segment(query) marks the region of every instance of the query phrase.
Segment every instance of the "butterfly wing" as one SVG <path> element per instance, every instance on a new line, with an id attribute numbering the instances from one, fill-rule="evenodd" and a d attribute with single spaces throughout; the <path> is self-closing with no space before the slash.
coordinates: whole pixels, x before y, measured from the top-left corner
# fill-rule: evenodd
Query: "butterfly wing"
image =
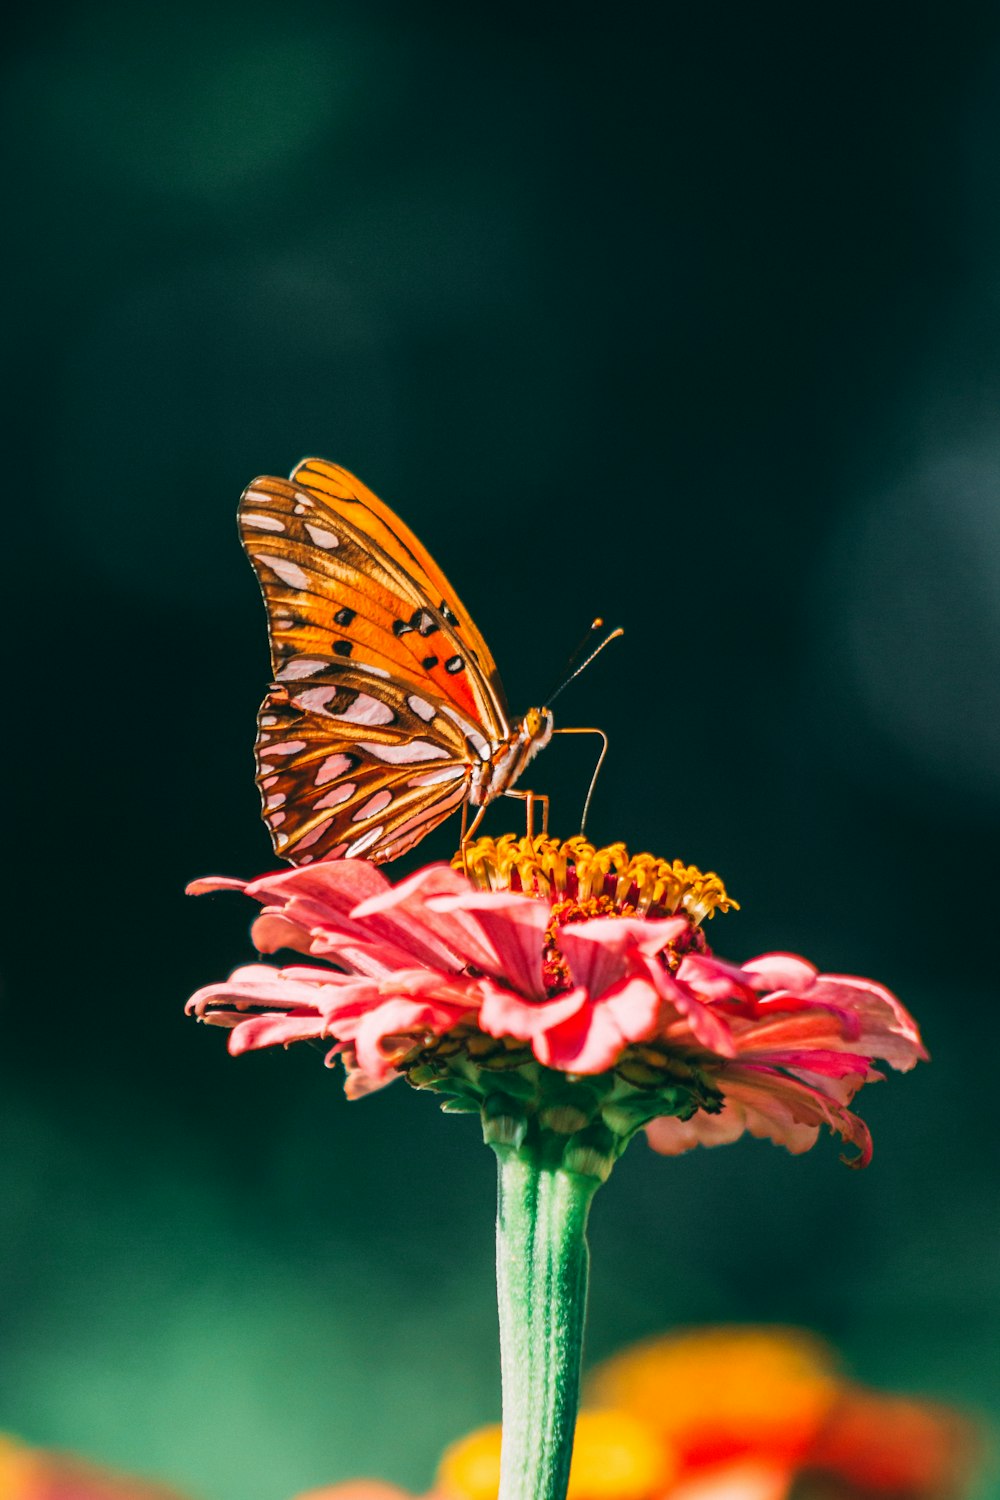
<path id="1" fill-rule="evenodd" d="M 260 711 L 257 762 L 264 813 L 277 853 L 296 862 L 363 854 L 377 862 L 402 853 L 464 801 L 473 770 L 508 733 L 502 689 L 495 665 L 481 637 L 433 560 L 389 509 L 344 470 L 310 460 L 289 480 L 257 478 L 244 493 L 238 514 L 242 541 L 259 578 L 267 609 L 274 683 Z"/>
<path id="2" fill-rule="evenodd" d="M 308 490 L 316 502 L 360 534 L 371 552 L 381 551 L 383 563 L 392 563 L 417 592 L 421 606 L 426 609 L 445 635 L 454 639 L 472 674 L 474 692 L 488 699 L 482 719 L 508 732 L 506 702 L 497 666 L 479 630 L 453 588 L 426 548 L 394 513 L 350 472 L 325 460 L 311 458 L 302 461 L 293 471 L 292 482 Z M 419 629 L 426 640 L 435 634 L 425 618 Z M 449 696 L 454 696 L 459 684 L 451 683 Z"/>
<path id="3" fill-rule="evenodd" d="M 379 862 L 402 854 L 466 800 L 475 750 L 444 706 L 421 698 L 398 683 L 330 664 L 302 682 L 275 683 L 261 707 L 256 751 L 263 812 L 277 853 L 299 864 L 325 858 L 365 856 Z"/>

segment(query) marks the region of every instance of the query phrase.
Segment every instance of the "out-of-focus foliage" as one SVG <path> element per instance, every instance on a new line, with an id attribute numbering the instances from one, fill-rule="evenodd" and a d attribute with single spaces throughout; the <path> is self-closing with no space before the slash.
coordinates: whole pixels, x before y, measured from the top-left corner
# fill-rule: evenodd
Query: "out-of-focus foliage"
<path id="1" fill-rule="evenodd" d="M 750 1144 L 669 1163 L 632 1150 L 594 1208 L 591 1355 L 679 1321 L 776 1319 L 819 1327 L 868 1382 L 986 1409 L 1000 1404 L 995 1351 L 1000 1333 L 992 1063 L 996 997 L 983 921 L 997 892 L 1000 435 L 996 192 L 1000 18 L 994 8 L 633 5 L 608 9 L 201 0 L 153 11 L 109 1 L 15 12 L 2 65 L 5 176 L 7 731 L 8 928 L 0 958 L 4 1035 L 0 1115 L 0 1421 L 39 1445 L 69 1447 L 215 1500 L 267 1500 L 360 1471 L 425 1488 L 447 1439 L 498 1414 L 490 1159 L 474 1130 L 400 1087 L 350 1106 L 314 1055 L 227 1059 L 223 1040 L 184 1021 L 184 997 L 251 951 L 238 902 L 184 900 L 184 881 L 212 870 L 249 876 L 271 860 L 252 781 L 253 718 L 267 675 L 263 613 L 232 519 L 242 484 L 316 451 L 355 468 L 431 546 L 494 646 L 516 709 L 543 696 L 596 612 L 628 631 L 558 702 L 562 723 L 601 724 L 612 738 L 590 832 L 719 870 L 742 906 L 724 935 L 736 957 L 787 943 L 829 969 L 877 975 L 920 1019 L 934 1063 L 870 1095 L 877 1158 L 865 1175 L 843 1171 L 832 1148 L 801 1161 Z M 587 742 L 565 739 L 538 761 L 537 788 L 553 792 L 553 831 L 574 832 L 590 768 Z M 452 853 L 447 828 L 420 855 Z"/>

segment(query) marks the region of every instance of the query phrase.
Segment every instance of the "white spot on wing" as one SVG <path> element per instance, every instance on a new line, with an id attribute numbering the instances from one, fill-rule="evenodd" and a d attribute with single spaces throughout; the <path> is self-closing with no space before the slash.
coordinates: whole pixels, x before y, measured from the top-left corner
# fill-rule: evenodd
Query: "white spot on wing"
<path id="1" fill-rule="evenodd" d="M 464 776 L 466 772 L 466 767 L 459 765 L 452 765 L 433 772 L 426 772 L 407 780 L 407 787 L 422 787 L 429 786 L 458 779 Z"/>
<path id="2" fill-rule="evenodd" d="M 307 748 L 306 742 L 299 740 L 291 740 L 272 744 L 260 747 L 259 754 L 263 757 L 285 756 L 294 754 Z"/>
<path id="3" fill-rule="evenodd" d="M 352 821 L 357 822 L 378 814 L 387 808 L 393 800 L 393 795 L 391 791 L 384 789 L 375 794 L 352 815 Z"/>
<path id="4" fill-rule="evenodd" d="M 379 826 L 347 846 L 346 854 L 349 858 L 360 854 L 377 842 L 384 830 L 383 826 Z"/>
<path id="5" fill-rule="evenodd" d="M 334 807 L 349 799 L 356 791 L 356 783 L 341 783 L 326 794 L 314 804 L 315 809 L 325 809 Z"/>
<path id="6" fill-rule="evenodd" d="M 277 674 L 277 679 L 283 681 L 303 679 L 330 665 L 329 659 L 325 658 L 302 656 L 294 656 L 286 663 Z"/>
<path id="7" fill-rule="evenodd" d="M 289 559 L 277 556 L 258 553 L 255 559 L 265 564 L 282 582 L 291 587 L 298 590 L 308 589 L 309 581 L 304 571 Z"/>
<path id="8" fill-rule="evenodd" d="M 278 723 L 278 717 L 275 715 L 263 715 L 260 719 L 260 723 L 261 727 L 270 727 Z"/>
<path id="9" fill-rule="evenodd" d="M 282 812 L 277 812 L 270 815 L 268 819 L 269 824 L 273 828 L 277 827 L 285 821 L 286 817 L 286 813 Z"/>
<path id="10" fill-rule="evenodd" d="M 317 787 L 324 785 L 340 776 L 351 768 L 352 762 L 348 756 L 343 754 L 333 754 L 325 759 L 320 765 L 315 775 L 314 782 Z"/>
<path id="11" fill-rule="evenodd" d="M 268 514 L 253 513 L 244 511 L 241 515 L 242 524 L 255 529 L 277 532 L 282 532 L 286 530 L 285 524 L 279 517 Z"/>
<path id="12" fill-rule="evenodd" d="M 386 704 L 368 694 L 359 693 L 356 699 L 343 712 L 332 715 L 333 718 L 346 722 L 372 726 L 379 726 L 391 723 L 396 719 L 393 710 Z"/>
<path id="13" fill-rule="evenodd" d="M 269 811 L 280 807 L 286 802 L 286 794 L 278 792 L 273 794 L 266 799 L 264 806 Z"/>
<path id="14" fill-rule="evenodd" d="M 395 765 L 403 765 L 430 760 L 440 760 L 447 757 L 449 752 L 424 740 L 412 740 L 407 742 L 384 744 L 373 742 L 362 742 L 360 748 L 382 762 Z"/>
<path id="15" fill-rule="evenodd" d="M 310 523 L 305 523 L 305 528 L 312 540 L 318 547 L 329 550 L 339 546 L 339 538 L 333 533 Z"/>
<path id="16" fill-rule="evenodd" d="M 297 841 L 297 850 L 308 848 L 327 832 L 327 823 L 324 821 Z"/>
<path id="17" fill-rule="evenodd" d="M 326 706 L 339 690 L 334 686 L 327 685 L 310 688 L 296 693 L 293 701 L 297 707 L 316 712 L 326 712 Z"/>
<path id="18" fill-rule="evenodd" d="M 436 714 L 433 706 L 420 696 L 414 694 L 408 696 L 407 701 L 409 706 L 414 713 L 426 722 L 430 722 Z"/>

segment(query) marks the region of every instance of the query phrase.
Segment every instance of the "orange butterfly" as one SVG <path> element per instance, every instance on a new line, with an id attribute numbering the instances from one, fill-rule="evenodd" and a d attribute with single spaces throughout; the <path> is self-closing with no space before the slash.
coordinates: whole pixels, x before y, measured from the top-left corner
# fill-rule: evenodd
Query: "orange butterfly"
<path id="1" fill-rule="evenodd" d="M 288 481 L 270 476 L 255 479 L 240 498 L 240 537 L 261 584 L 267 610 L 274 681 L 259 713 L 256 756 L 264 816 L 277 854 L 295 863 L 361 855 L 380 863 L 404 853 L 459 806 L 478 808 L 473 829 L 490 801 L 509 790 L 554 732 L 550 709 L 533 708 L 511 725 L 497 667 L 481 635 L 447 580 L 423 546 L 388 507 L 346 470 L 320 459 L 300 462 Z"/>

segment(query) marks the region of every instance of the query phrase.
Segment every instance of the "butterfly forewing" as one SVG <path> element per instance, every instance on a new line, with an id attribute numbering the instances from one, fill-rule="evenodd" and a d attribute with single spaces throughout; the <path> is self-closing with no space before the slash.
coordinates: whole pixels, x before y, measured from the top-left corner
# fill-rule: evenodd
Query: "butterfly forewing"
<path id="1" fill-rule="evenodd" d="M 508 731 L 505 706 L 497 670 L 474 626 L 445 600 L 435 605 L 426 589 L 434 580 L 416 580 L 353 520 L 331 511 L 324 499 L 288 481 L 266 477 L 254 481 L 241 500 L 239 519 L 243 544 L 257 573 L 267 603 L 273 670 L 277 676 L 290 656 L 304 654 L 348 659 L 418 684 L 484 725 L 490 739 L 501 740 Z M 479 662 L 486 653 L 485 671 Z"/>
<path id="2" fill-rule="evenodd" d="M 487 684 L 498 723 L 506 724 L 506 705 L 500 675 L 487 644 L 447 578 L 428 551 L 392 510 L 347 470 L 322 459 L 311 458 L 302 461 L 292 473 L 292 482 L 302 486 L 333 514 L 353 528 L 399 568 L 401 573 L 420 593 L 422 602 L 443 627 L 450 627 L 461 639 L 463 653 Z"/>
<path id="3" fill-rule="evenodd" d="M 403 853 L 466 799 L 473 767 L 488 757 L 508 732 L 499 677 L 487 648 L 439 569 L 392 513 L 344 470 L 309 460 L 291 482 L 269 477 L 255 480 L 242 497 L 239 517 L 242 540 L 258 576 L 267 607 L 274 682 L 259 714 L 258 776 L 264 812 L 277 852 L 295 862 L 357 854 L 378 861 Z M 330 495 L 312 488 L 321 481 L 331 487 Z"/>

